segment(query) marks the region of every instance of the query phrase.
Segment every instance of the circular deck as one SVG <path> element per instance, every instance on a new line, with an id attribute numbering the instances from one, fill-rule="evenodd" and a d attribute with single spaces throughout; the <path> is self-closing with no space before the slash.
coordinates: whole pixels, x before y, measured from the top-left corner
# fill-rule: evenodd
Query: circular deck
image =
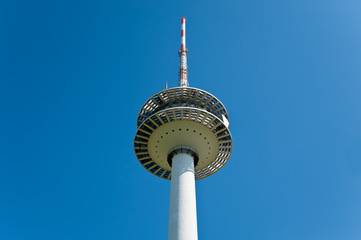
<path id="1" fill-rule="evenodd" d="M 166 89 L 162 91 L 157 93 L 147 100 L 141 109 L 138 116 L 137 127 L 138 127 L 142 124 L 144 120 L 158 111 L 168 108 L 175 107 L 180 107 L 185 106 L 190 107 L 194 107 L 202 109 L 213 114 L 222 120 L 222 114 L 228 121 L 228 114 L 224 106 L 216 97 L 209 93 L 203 90 L 195 88 L 187 87 L 176 87 L 174 88 Z"/>
<path id="2" fill-rule="evenodd" d="M 230 157 L 232 149 L 232 139 L 227 125 L 218 116 L 213 113 L 204 108 L 184 106 L 174 106 L 175 101 L 170 101 L 173 107 L 166 103 L 160 104 L 152 109 L 149 109 L 149 101 L 141 109 L 140 116 L 144 115 L 145 108 L 151 114 L 144 119 L 138 120 L 139 126 L 134 141 L 134 147 L 135 153 L 140 163 L 150 172 L 159 177 L 169 180 L 171 179 L 171 167 L 167 160 L 168 154 L 173 150 L 180 147 L 188 147 L 195 150 L 199 158 L 198 163 L 195 167 L 195 178 L 198 180 L 209 176 L 213 174 L 223 167 Z M 224 114 L 219 113 L 224 118 L 227 113 L 224 107 L 218 110 Z M 218 106 L 222 103 L 214 101 L 212 105 L 216 104 Z M 189 93 L 189 91 L 181 91 L 184 93 Z M 210 102 L 216 98 L 210 98 Z M 177 104 L 181 104 L 180 100 Z"/>

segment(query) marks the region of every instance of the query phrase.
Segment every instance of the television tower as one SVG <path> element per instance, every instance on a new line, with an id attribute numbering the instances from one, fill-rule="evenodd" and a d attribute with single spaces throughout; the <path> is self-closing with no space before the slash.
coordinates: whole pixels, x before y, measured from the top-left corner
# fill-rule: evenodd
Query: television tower
<path id="1" fill-rule="evenodd" d="M 168 240 L 198 240 L 197 227 L 195 181 L 205 178 L 215 173 L 225 165 L 231 155 L 232 147 L 232 140 L 229 128 L 229 118 L 225 107 L 218 99 L 206 91 L 189 87 L 187 72 L 187 56 L 188 52 L 186 48 L 185 23 L 186 19 L 182 17 L 181 46 L 179 53 L 180 58 L 179 81 L 179 87 L 165 89 L 157 93 L 147 100 L 139 112 L 137 122 L 137 130 L 134 141 L 134 148 L 137 158 L 144 168 L 158 177 L 171 181 Z"/>

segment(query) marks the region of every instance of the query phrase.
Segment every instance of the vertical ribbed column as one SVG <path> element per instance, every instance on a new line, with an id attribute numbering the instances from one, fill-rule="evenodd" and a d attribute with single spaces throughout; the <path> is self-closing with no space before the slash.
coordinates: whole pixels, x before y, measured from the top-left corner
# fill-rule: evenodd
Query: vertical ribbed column
<path id="1" fill-rule="evenodd" d="M 174 156 L 172 160 L 171 192 L 170 197 L 169 229 L 168 236 L 168 240 L 198 240 L 197 227 L 196 204 L 195 186 L 194 163 L 193 157 L 185 153 L 181 153 Z"/>

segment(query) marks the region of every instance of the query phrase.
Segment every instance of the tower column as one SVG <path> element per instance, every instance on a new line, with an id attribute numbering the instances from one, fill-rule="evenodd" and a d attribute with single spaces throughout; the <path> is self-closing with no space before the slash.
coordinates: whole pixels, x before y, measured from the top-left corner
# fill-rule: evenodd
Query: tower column
<path id="1" fill-rule="evenodd" d="M 197 227 L 196 202 L 195 185 L 194 160 L 191 155 L 184 153 L 179 153 L 173 157 L 172 162 L 171 190 L 170 199 L 169 227 L 168 240 L 198 240 Z"/>

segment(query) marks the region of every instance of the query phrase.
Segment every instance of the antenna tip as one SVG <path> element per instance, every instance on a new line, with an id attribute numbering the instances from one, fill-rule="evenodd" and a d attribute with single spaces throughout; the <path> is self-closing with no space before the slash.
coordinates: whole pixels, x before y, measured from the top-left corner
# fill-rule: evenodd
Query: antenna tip
<path id="1" fill-rule="evenodd" d="M 186 18 L 184 17 L 181 18 L 181 23 L 185 23 L 186 22 Z"/>

